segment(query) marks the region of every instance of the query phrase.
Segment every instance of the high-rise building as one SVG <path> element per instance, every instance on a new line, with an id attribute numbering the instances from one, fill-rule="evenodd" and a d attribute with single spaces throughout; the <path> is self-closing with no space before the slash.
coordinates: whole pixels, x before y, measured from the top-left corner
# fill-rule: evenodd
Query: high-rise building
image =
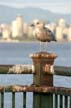
<path id="1" fill-rule="evenodd" d="M 56 35 L 56 40 L 59 41 L 65 40 L 64 39 L 63 32 L 66 26 L 66 23 L 64 19 L 62 17 L 58 22 L 58 24 L 56 28 L 56 29 L 55 33 L 56 31 L 55 37 Z"/>
<path id="2" fill-rule="evenodd" d="M 2 37 L 2 29 L 0 24 L 0 37 Z"/>
<path id="3" fill-rule="evenodd" d="M 71 41 L 71 24 L 68 29 L 68 41 Z"/>
<path id="4" fill-rule="evenodd" d="M 28 33 L 28 27 L 29 29 L 28 24 L 29 23 L 24 22 L 23 25 L 23 29 L 24 35 L 27 35 Z"/>
<path id="5" fill-rule="evenodd" d="M 69 27 L 65 27 L 63 31 L 63 37 L 65 41 L 68 41 L 68 32 L 69 28 L 68 30 Z"/>
<path id="6" fill-rule="evenodd" d="M 11 34 L 10 27 L 9 25 L 3 25 L 2 32 L 2 38 L 5 39 L 9 39 Z"/>
<path id="7" fill-rule="evenodd" d="M 28 37 L 29 39 L 33 39 L 34 37 L 33 35 L 34 31 L 33 33 L 33 28 L 30 26 L 29 25 L 28 32 Z"/>
<path id="8" fill-rule="evenodd" d="M 17 19 L 13 21 L 12 24 L 11 31 L 12 29 L 12 37 L 14 38 L 18 37 L 22 37 L 23 35 L 23 21 L 21 16 L 17 16 L 16 18 Z"/>
<path id="9" fill-rule="evenodd" d="M 18 32 L 18 36 L 21 37 L 23 36 L 23 21 L 22 16 L 17 16 L 16 19 L 17 26 Z"/>
<path id="10" fill-rule="evenodd" d="M 64 28 L 66 25 L 66 21 L 62 18 L 61 18 L 58 23 L 59 26 Z"/>
<path id="11" fill-rule="evenodd" d="M 63 39 L 63 28 L 59 26 L 57 26 L 56 29 L 55 37 L 57 41 L 62 41 Z"/>
<path id="12" fill-rule="evenodd" d="M 18 37 L 18 32 L 17 25 L 17 21 L 15 20 L 13 21 L 12 22 L 11 30 L 12 32 L 12 37 L 14 38 Z"/>

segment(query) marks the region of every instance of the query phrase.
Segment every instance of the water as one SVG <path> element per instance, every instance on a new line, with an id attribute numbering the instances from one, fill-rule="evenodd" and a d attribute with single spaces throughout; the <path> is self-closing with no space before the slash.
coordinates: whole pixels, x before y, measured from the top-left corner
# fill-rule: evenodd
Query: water
<path id="1" fill-rule="evenodd" d="M 39 52 L 40 48 L 39 43 L 37 42 L 34 42 L 30 43 L 0 43 L 0 64 L 32 64 L 32 61 L 30 57 L 28 56 L 32 53 Z M 71 43 L 57 43 L 53 42 L 47 45 L 47 49 L 45 49 L 49 52 L 52 52 L 57 54 L 58 56 L 58 58 L 56 59 L 54 64 L 56 65 L 67 66 L 71 66 Z M 0 85 L 8 85 L 19 84 L 26 85 L 26 84 L 30 85 L 33 81 L 32 77 L 34 76 L 31 75 L 0 75 Z M 70 87 L 71 89 L 71 78 L 67 77 L 54 76 L 54 85 L 57 86 Z M 5 98 L 8 98 L 5 100 L 9 99 L 7 100 L 9 101 L 5 101 L 5 108 L 11 108 L 11 94 L 5 94 Z M 22 94 L 21 93 L 18 99 L 19 103 L 16 104 L 17 108 L 22 108 L 22 97 L 21 99 Z M 30 105 L 29 100 L 27 100 L 28 106 L 26 107 L 31 108 L 31 104 Z M 32 102 L 32 94 L 30 94 L 31 96 L 31 102 Z M 17 94 L 16 99 L 17 97 L 20 94 Z M 29 94 L 27 95 L 29 98 Z"/>
<path id="2" fill-rule="evenodd" d="M 40 51 L 40 47 L 39 43 L 35 43 L 31 42 L 33 43 L 0 43 L 0 64 L 19 64 L 28 63 L 32 63 L 31 59 L 29 58 L 29 54 L 33 53 L 38 52 Z M 53 52 L 57 54 L 58 56 L 58 57 L 55 62 L 55 64 L 60 65 L 62 65 L 71 66 L 71 60 L 70 58 L 71 52 L 70 48 L 71 50 L 71 43 L 63 43 L 65 44 L 61 43 L 57 43 L 51 42 L 53 43 L 47 44 L 47 51 L 49 52 Z"/>

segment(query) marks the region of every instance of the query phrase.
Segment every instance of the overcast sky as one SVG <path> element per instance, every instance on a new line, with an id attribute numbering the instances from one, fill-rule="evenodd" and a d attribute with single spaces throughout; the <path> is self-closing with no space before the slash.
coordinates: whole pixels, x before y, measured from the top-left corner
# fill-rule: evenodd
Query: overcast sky
<path id="1" fill-rule="evenodd" d="M 48 9 L 53 12 L 66 13 L 71 13 L 71 0 L 0 0 L 0 4 L 8 5 L 13 7 L 17 7 L 17 8 L 29 6 L 36 7 L 45 8 L 43 9 Z"/>

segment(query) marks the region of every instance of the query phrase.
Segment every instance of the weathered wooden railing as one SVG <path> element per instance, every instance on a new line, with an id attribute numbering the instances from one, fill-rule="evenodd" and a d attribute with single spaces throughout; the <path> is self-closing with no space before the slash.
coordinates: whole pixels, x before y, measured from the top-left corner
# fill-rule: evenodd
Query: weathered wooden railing
<path id="1" fill-rule="evenodd" d="M 44 96 L 40 99 L 45 100 L 45 103 L 43 103 L 38 104 L 38 102 L 40 101 L 36 100 L 36 105 L 37 105 L 39 106 L 35 108 L 40 108 L 40 105 L 43 104 L 43 106 L 46 106 L 43 108 L 47 108 L 45 107 L 50 108 L 52 108 L 49 106 L 53 106 L 51 105 L 55 104 L 55 107 L 53 108 L 58 108 L 59 101 L 58 103 L 58 96 L 60 96 L 60 103 L 61 107 L 59 107 L 59 108 L 63 108 L 62 105 L 65 104 L 65 108 L 68 108 L 70 106 L 70 107 L 71 108 L 71 97 L 70 98 L 71 94 L 71 89 L 67 88 L 57 87 L 41 87 L 31 86 L 27 86 L 13 85 L 15 86 L 1 87 L 0 86 L 1 90 L 0 88 L 1 96 L 1 108 L 4 108 L 4 92 L 12 92 L 12 108 L 15 108 L 15 93 L 18 92 L 23 92 L 23 108 L 26 108 L 26 93 L 29 92 L 33 92 L 38 94 L 35 96 L 39 96 L 37 95 L 42 96 Z M 50 93 L 52 98 L 53 95 L 54 98 L 54 102 L 56 103 L 50 103 L 50 96 L 49 98 L 50 94 L 49 96 Z M 64 95 L 65 101 L 65 103 L 61 102 L 64 101 L 62 99 Z"/>
<path id="2" fill-rule="evenodd" d="M 51 55 L 47 53 L 38 53 L 38 57 L 37 54 L 33 56 L 31 56 L 33 60 L 33 65 L 0 65 L 0 74 L 11 74 L 9 75 L 14 74 L 33 74 L 33 84 L 29 85 L 31 86 L 24 85 L 20 85 L 0 86 L 1 99 L 1 108 L 4 108 L 4 93 L 9 92 L 13 93 L 12 94 L 12 108 L 15 108 L 15 93 L 22 92 L 23 94 L 23 108 L 26 108 L 26 93 L 29 92 L 33 92 L 33 103 L 32 108 L 71 108 L 71 88 L 57 87 L 53 86 L 53 75 L 58 75 L 71 77 L 71 67 L 55 66 L 53 66 L 53 62 L 55 57 L 57 56 L 55 55 Z"/>
<path id="3" fill-rule="evenodd" d="M 28 65 L 30 64 L 26 65 L 0 65 L 0 74 L 35 74 L 35 70 L 34 65 Z M 53 69 L 54 70 L 50 73 L 49 74 L 53 75 L 66 76 L 71 77 L 71 67 L 61 66 L 54 66 Z"/>

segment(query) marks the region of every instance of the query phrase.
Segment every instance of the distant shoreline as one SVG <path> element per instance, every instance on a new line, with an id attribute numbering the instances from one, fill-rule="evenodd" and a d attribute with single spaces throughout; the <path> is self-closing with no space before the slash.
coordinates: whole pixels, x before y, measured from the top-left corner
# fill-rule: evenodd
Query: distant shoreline
<path id="1" fill-rule="evenodd" d="M 33 42 L 38 43 L 40 42 L 36 40 L 22 40 L 24 41 L 17 40 L 13 40 L 9 39 L 11 40 L 6 40 L 2 39 L 1 41 L 0 39 L 0 43 L 35 43 Z M 57 41 L 55 42 L 53 41 L 48 43 L 71 43 L 71 42 L 67 41 Z"/>

